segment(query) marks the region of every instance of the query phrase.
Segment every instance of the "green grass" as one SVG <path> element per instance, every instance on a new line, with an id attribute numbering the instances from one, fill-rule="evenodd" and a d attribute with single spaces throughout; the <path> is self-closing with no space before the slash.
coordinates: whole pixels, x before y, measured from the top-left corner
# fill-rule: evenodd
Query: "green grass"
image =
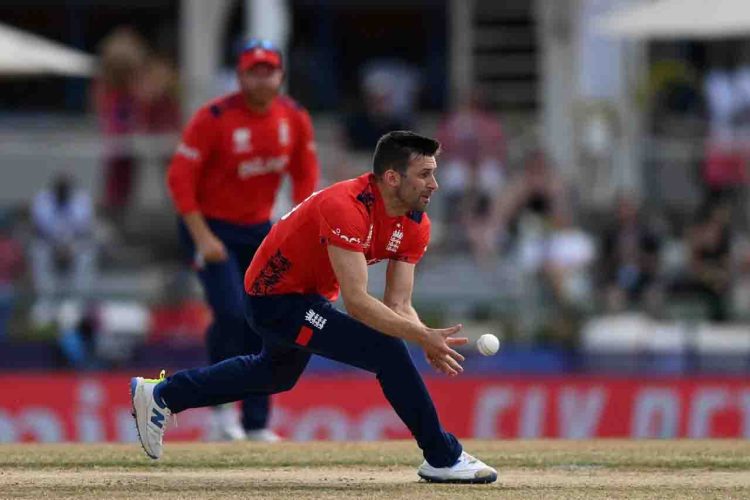
<path id="1" fill-rule="evenodd" d="M 371 498 L 582 498 L 750 498 L 750 443 L 736 440 L 688 441 L 640 441 L 598 440 L 594 441 L 471 441 L 465 443 L 466 449 L 500 470 L 500 481 L 491 485 L 434 485 L 417 482 L 416 469 L 422 457 L 414 442 L 337 443 L 329 442 L 266 444 L 244 443 L 166 443 L 164 458 L 158 461 L 149 460 L 137 445 L 62 444 L 40 445 L 0 445 L 0 498 L 137 498 L 349 498 L 353 496 Z"/>

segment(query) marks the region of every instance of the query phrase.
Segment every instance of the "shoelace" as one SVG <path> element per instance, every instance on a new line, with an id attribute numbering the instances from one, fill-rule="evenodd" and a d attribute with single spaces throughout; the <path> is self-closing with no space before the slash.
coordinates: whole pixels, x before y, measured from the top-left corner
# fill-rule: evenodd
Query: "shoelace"
<path id="1" fill-rule="evenodd" d="M 159 378 L 157 379 L 143 379 L 149 382 L 155 383 L 159 383 L 164 380 L 165 380 L 166 376 L 166 370 L 162 369 L 159 374 Z M 171 419 L 173 423 L 174 427 L 178 427 L 177 417 L 176 414 L 171 414 Z M 165 426 L 165 432 L 166 430 L 166 424 Z"/>

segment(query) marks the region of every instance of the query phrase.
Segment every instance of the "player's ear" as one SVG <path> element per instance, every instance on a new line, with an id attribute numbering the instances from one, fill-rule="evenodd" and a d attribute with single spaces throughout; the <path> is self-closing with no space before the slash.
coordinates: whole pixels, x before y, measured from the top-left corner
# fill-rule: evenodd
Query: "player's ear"
<path id="1" fill-rule="evenodd" d="M 383 177 L 386 184 L 391 187 L 397 187 L 400 183 L 400 175 L 396 170 L 389 169 L 384 172 Z"/>

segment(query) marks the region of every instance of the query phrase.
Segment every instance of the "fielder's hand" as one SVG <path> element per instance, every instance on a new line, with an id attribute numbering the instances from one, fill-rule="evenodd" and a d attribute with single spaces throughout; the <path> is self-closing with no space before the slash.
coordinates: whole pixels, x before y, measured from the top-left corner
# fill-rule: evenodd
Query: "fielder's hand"
<path id="1" fill-rule="evenodd" d="M 228 257 L 227 251 L 223 243 L 217 237 L 212 234 L 207 235 L 197 242 L 197 250 L 204 260 L 209 263 L 225 261 Z"/>
<path id="2" fill-rule="evenodd" d="M 421 346 L 425 352 L 426 359 L 432 367 L 438 371 L 450 376 L 454 376 L 464 371 L 459 362 L 464 361 L 464 357 L 453 349 L 452 347 L 463 345 L 468 342 L 468 338 L 462 337 L 451 337 L 461 329 L 463 325 L 459 324 L 448 328 L 438 329 L 426 328 L 426 335 L 421 343 Z"/>

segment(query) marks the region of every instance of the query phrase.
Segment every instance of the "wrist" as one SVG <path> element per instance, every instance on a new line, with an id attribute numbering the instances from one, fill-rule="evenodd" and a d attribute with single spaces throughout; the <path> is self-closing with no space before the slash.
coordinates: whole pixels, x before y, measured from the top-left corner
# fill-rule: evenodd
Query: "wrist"
<path id="1" fill-rule="evenodd" d="M 423 347 L 427 342 L 429 334 L 426 326 L 420 325 L 415 324 L 414 332 L 412 337 L 414 342 Z"/>

